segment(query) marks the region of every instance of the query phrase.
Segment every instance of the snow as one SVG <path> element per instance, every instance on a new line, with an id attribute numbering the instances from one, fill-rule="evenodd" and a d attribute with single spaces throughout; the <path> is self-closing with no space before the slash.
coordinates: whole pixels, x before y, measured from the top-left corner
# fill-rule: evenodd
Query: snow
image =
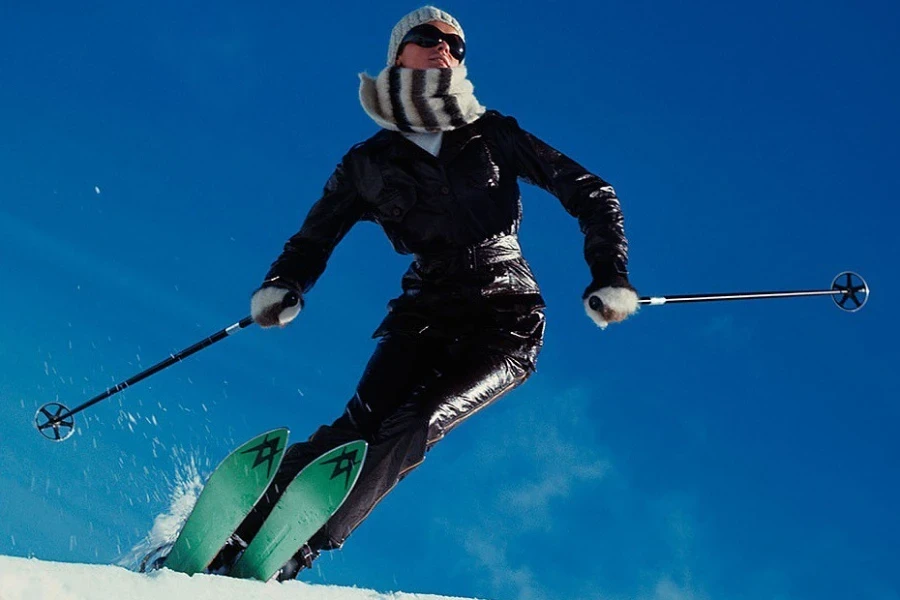
<path id="1" fill-rule="evenodd" d="M 307 584 L 299 581 L 265 583 L 204 574 L 190 576 L 164 569 L 147 574 L 136 572 L 143 557 L 155 549 L 173 542 L 202 490 L 204 479 L 193 457 L 173 449 L 173 457 L 178 465 L 174 480 L 169 482 L 170 506 L 166 511 L 157 516 L 147 536 L 119 560 L 119 566 L 52 562 L 29 558 L 0 556 L 0 600 L 107 600 L 114 598 L 133 600 L 280 600 L 455 600 L 447 597 L 423 594 L 393 593 L 384 594 L 371 590 Z M 74 537 L 69 540 L 70 545 L 77 543 Z"/>
<path id="2" fill-rule="evenodd" d="M 392 593 L 384 594 L 364 589 L 311 585 L 298 581 L 266 583 L 201 574 L 190 576 L 165 569 L 148 574 L 140 574 L 121 567 L 113 566 L 50 562 L 33 559 L 0 556 L 0 600 L 107 600 L 114 598 L 133 600 L 266 600 L 454 600 L 447 597 L 420 594 Z"/>

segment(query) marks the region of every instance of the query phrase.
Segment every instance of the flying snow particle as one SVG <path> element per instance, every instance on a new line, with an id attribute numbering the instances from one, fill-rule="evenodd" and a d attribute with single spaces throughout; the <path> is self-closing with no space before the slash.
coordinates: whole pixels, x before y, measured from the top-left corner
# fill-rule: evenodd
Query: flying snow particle
<path id="1" fill-rule="evenodd" d="M 95 192 L 98 196 L 101 192 L 99 186 L 95 186 L 94 189 Z"/>

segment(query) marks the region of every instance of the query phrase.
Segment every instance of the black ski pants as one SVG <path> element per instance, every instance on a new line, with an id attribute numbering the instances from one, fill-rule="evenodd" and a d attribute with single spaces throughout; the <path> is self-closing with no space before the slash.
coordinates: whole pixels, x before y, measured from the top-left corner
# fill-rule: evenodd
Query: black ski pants
<path id="1" fill-rule="evenodd" d="M 427 450 L 463 421 L 525 381 L 532 372 L 543 340 L 544 316 L 540 306 L 516 317 L 512 327 L 488 328 L 458 336 L 425 332 L 393 332 L 381 338 L 344 413 L 331 426 L 322 426 L 306 441 L 289 447 L 274 481 L 258 505 L 236 532 L 244 541 L 252 538 L 285 488 L 302 469 L 320 455 L 346 442 L 363 439 L 370 445 L 357 483 L 342 506 L 295 557 L 299 565 L 308 566 L 319 551 L 339 548 L 351 533 L 395 485 L 424 460 Z"/>

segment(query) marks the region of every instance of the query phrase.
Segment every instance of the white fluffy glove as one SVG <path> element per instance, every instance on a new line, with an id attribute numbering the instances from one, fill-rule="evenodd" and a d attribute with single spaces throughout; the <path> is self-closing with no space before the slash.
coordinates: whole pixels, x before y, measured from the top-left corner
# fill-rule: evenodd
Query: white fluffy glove
<path id="1" fill-rule="evenodd" d="M 603 287 L 584 296 L 584 305 L 586 313 L 599 328 L 605 329 L 609 323 L 622 321 L 637 311 L 638 307 L 638 295 L 633 289 L 625 287 Z"/>
<path id="2" fill-rule="evenodd" d="M 295 291 L 284 287 L 267 285 L 258 289 L 251 297 L 251 318 L 259 325 L 264 328 L 279 326 L 283 327 L 292 321 L 300 312 L 303 306 L 302 296 Z"/>

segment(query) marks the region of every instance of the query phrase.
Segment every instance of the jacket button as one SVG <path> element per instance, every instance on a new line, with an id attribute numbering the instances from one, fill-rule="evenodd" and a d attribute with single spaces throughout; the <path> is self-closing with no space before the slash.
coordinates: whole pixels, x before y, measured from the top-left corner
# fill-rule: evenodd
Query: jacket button
<path id="1" fill-rule="evenodd" d="M 450 193 L 450 188 L 447 186 L 442 186 L 440 189 L 441 194 L 446 195 Z"/>
<path id="2" fill-rule="evenodd" d="M 400 207 L 394 207 L 392 210 L 392 215 L 395 216 L 400 216 L 402 213 L 402 211 Z"/>

